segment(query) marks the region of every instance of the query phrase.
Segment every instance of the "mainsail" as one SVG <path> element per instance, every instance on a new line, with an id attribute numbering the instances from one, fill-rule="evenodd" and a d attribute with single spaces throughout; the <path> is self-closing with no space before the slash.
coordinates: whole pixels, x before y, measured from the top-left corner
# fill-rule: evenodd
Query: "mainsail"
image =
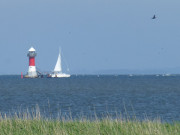
<path id="1" fill-rule="evenodd" d="M 62 72 L 61 61 L 61 56 L 59 51 L 59 54 L 56 65 L 55 64 L 54 72 Z"/>

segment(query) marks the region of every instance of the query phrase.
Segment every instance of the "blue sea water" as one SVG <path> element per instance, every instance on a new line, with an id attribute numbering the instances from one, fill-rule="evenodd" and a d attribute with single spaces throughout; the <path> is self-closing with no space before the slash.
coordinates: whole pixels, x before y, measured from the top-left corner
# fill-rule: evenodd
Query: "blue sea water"
<path id="1" fill-rule="evenodd" d="M 109 115 L 115 118 L 119 116 L 120 113 L 122 117 L 130 117 L 135 115 L 137 119 L 143 120 L 147 118 L 152 119 L 159 117 L 165 121 L 180 121 L 180 76 L 166 76 L 144 75 L 136 76 L 120 75 L 116 76 L 110 75 L 102 75 L 98 76 L 94 75 L 76 76 L 72 76 L 69 78 L 47 78 L 27 79 L 23 79 L 22 80 L 20 76 L 11 75 L 7 76 L 0 76 L 0 113 L 7 113 L 12 112 L 18 110 L 29 109 L 33 108 L 38 105 L 42 113 L 42 115 L 47 116 L 56 117 L 60 113 L 63 115 L 70 114 L 73 118 L 77 118 L 81 116 L 90 117 L 94 117 L 95 115 L 100 118 Z"/>

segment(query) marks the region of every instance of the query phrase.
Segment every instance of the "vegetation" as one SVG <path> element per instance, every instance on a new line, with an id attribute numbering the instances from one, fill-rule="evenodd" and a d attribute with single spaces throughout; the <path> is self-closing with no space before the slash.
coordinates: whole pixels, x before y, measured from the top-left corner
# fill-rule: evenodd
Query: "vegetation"
<path id="1" fill-rule="evenodd" d="M 6 116 L 6 114 L 0 116 L 0 135 L 122 135 L 176 135 L 180 135 L 180 124 L 179 122 L 169 123 L 164 123 L 159 120 L 153 120 L 155 121 L 149 120 L 140 121 L 136 120 L 130 120 L 114 119 L 108 118 L 92 120 L 84 119 L 83 118 L 78 120 L 66 119 L 62 119 L 64 118 L 53 120 L 55 119 L 49 119 L 41 118 L 40 112 L 36 112 L 34 113 L 21 113 L 17 114 L 16 112 L 13 116 Z"/>

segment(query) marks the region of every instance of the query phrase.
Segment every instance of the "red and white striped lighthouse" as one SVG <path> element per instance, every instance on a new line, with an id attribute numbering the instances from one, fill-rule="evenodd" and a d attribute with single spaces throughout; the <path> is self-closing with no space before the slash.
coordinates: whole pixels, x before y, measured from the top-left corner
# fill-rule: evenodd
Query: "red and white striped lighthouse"
<path id="1" fill-rule="evenodd" d="M 27 77 L 30 78 L 34 78 L 38 77 L 36 69 L 35 62 L 36 51 L 32 46 L 28 51 L 27 57 L 28 55 L 29 59 L 29 68 L 27 74 L 26 78 Z"/>

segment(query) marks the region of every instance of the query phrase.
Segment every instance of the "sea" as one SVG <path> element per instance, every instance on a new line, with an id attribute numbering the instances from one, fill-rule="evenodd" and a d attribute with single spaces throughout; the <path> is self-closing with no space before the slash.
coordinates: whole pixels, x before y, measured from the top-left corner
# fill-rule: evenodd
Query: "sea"
<path id="1" fill-rule="evenodd" d="M 39 109 L 42 117 L 46 117 L 57 118 L 63 116 L 71 117 L 72 119 L 87 118 L 89 119 L 109 117 L 113 119 L 120 118 L 124 119 L 125 118 L 143 120 L 152 119 L 150 120 L 159 119 L 166 122 L 180 121 L 180 75 L 170 75 L 166 76 L 162 75 L 73 75 L 69 78 L 49 78 L 21 79 L 21 75 L 0 75 L 0 111 L 1 115 L 24 111 L 31 111 Z"/>

